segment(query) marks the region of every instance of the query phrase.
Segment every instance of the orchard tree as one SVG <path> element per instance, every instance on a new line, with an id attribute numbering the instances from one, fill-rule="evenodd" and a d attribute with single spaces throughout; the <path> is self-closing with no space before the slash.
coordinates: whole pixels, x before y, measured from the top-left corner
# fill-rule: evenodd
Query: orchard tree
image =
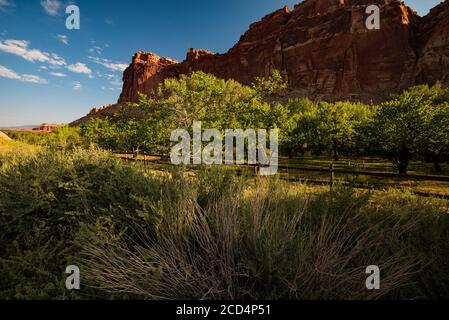
<path id="1" fill-rule="evenodd" d="M 296 124 L 291 136 L 292 145 L 298 148 L 306 148 L 318 154 L 325 152 L 331 153 L 336 162 L 339 160 L 341 153 L 346 153 L 353 152 L 357 147 L 356 143 L 360 128 L 372 117 L 372 107 L 358 103 L 344 102 L 330 103 L 326 102 L 314 103 L 308 100 L 297 100 L 294 102 L 290 102 L 289 106 Z"/>
<path id="2" fill-rule="evenodd" d="M 271 100 L 283 95 L 288 88 L 288 81 L 287 77 L 282 75 L 280 71 L 275 69 L 269 77 L 256 77 L 252 85 L 252 87 L 260 97 L 267 100 Z"/>
<path id="3" fill-rule="evenodd" d="M 424 85 L 411 88 L 399 95 L 393 96 L 391 100 L 381 104 L 377 112 L 371 127 L 373 142 L 381 153 L 391 158 L 401 174 L 406 174 L 408 169 L 409 163 L 413 158 L 423 158 L 426 153 L 430 152 L 435 155 L 443 151 L 447 146 L 447 104 L 443 103 L 449 99 L 448 91 L 439 85 L 431 87 Z"/>
<path id="4" fill-rule="evenodd" d="M 418 143 L 422 146 L 422 151 L 426 160 L 433 162 L 436 172 L 442 172 L 441 162 L 448 161 L 449 157 L 449 102 L 444 103 L 433 106 L 431 110 L 432 113 L 431 120 L 425 123 L 425 128 L 420 138 L 422 140 Z"/>
<path id="5" fill-rule="evenodd" d="M 289 119 L 287 108 L 279 103 L 272 105 L 264 101 L 263 96 L 259 94 L 259 91 L 251 87 L 243 85 L 233 80 L 224 80 L 202 72 L 194 72 L 189 75 L 181 75 L 179 79 L 167 79 L 160 85 L 157 96 L 149 103 L 145 102 L 145 98 L 137 105 L 149 111 L 148 117 L 152 117 L 157 120 L 154 125 L 163 121 L 165 128 L 191 128 L 193 121 L 201 121 L 204 128 L 215 128 L 221 130 L 237 128 L 243 129 L 252 128 L 280 128 L 280 140 L 282 140 L 284 128 L 289 126 Z"/>
<path id="6" fill-rule="evenodd" d="M 80 134 L 88 143 L 95 144 L 102 148 L 110 150 L 115 150 L 119 148 L 119 136 L 117 127 L 114 122 L 107 118 L 91 118 L 87 122 L 80 126 Z"/>
<path id="7" fill-rule="evenodd" d="M 317 104 L 306 98 L 304 99 L 293 99 L 288 101 L 287 106 L 290 122 L 289 130 L 287 132 L 287 136 L 282 147 L 288 154 L 289 158 L 291 158 L 296 154 L 300 153 L 302 154 L 307 150 L 311 150 L 314 139 L 315 129 L 317 126 Z"/>

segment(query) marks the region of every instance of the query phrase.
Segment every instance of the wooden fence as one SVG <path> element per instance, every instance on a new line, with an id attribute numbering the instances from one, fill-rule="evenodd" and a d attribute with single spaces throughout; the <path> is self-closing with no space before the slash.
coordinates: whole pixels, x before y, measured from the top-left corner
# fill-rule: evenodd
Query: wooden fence
<path id="1" fill-rule="evenodd" d="M 364 176 L 412 181 L 422 181 L 449 182 L 449 176 L 422 175 L 414 174 L 400 174 L 385 172 L 361 171 L 355 170 L 337 169 L 333 163 L 328 167 L 310 167 L 288 166 L 278 165 L 278 171 L 287 170 L 287 176 L 281 176 L 281 179 L 293 182 L 306 182 L 312 184 L 329 185 L 331 189 L 335 184 L 346 185 L 361 189 L 375 189 L 379 190 L 391 187 L 403 187 L 403 185 L 397 184 L 375 183 L 359 183 L 336 179 L 337 175 Z M 149 163 L 165 165 L 172 165 L 168 159 L 150 160 L 152 158 L 161 158 L 157 155 L 140 153 L 138 155 L 134 154 L 122 154 L 122 159 L 131 162 L 142 162 L 147 166 Z M 310 172 L 325 173 L 329 179 L 319 179 L 297 178 L 301 171 L 306 172 Z M 248 171 L 249 168 L 257 176 L 260 166 L 245 164 L 243 165 L 230 165 L 235 167 L 238 172 Z M 426 197 L 431 197 L 445 199 L 449 199 L 449 194 L 440 194 L 417 191 L 413 191 L 414 194 Z M 289 172 L 296 173 L 296 176 L 288 176 Z M 193 164 L 190 169 L 195 170 L 196 168 Z M 137 156 L 143 156 L 143 159 Z M 449 192 L 449 184 L 448 189 Z"/>

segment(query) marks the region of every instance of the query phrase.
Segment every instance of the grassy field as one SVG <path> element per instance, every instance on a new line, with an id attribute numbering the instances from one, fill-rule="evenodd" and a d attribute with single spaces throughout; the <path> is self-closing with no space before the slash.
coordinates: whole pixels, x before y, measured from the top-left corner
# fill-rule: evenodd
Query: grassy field
<path id="1" fill-rule="evenodd" d="M 303 169 L 328 169 L 332 163 L 337 171 L 334 177 L 334 183 L 343 183 L 355 186 L 379 189 L 399 188 L 416 192 L 446 196 L 449 196 L 449 182 L 432 181 L 390 177 L 376 177 L 360 174 L 339 174 L 337 170 L 364 171 L 382 173 L 396 173 L 394 165 L 389 161 L 376 158 L 348 159 L 343 159 L 339 161 L 334 161 L 324 158 L 306 158 L 296 159 L 280 158 L 279 164 L 281 168 L 279 170 L 279 176 L 289 181 L 306 183 L 323 184 L 330 182 L 330 173 L 309 171 Z M 141 163 L 144 168 L 155 171 L 170 171 L 172 166 L 167 159 L 162 160 L 159 156 L 115 154 L 116 156 L 126 161 Z M 435 172 L 432 164 L 415 161 L 411 163 L 410 175 L 414 175 L 435 176 Z M 251 173 L 255 170 L 251 167 L 239 166 L 225 166 L 229 170 L 240 170 L 247 173 Z M 449 169 L 447 164 L 442 164 L 443 171 L 437 174 L 439 176 L 449 176 Z M 199 166 L 187 166 L 193 170 L 197 170 Z"/>
<path id="2" fill-rule="evenodd" d="M 61 149 L 41 148 L 29 153 L 22 146 L 14 152 L 0 154 L 0 299 L 304 299 L 424 299 L 449 297 L 448 255 L 449 251 L 449 214 L 447 201 L 414 196 L 411 192 L 395 189 L 380 191 L 359 190 L 336 185 L 331 192 L 327 186 L 287 182 L 274 177 L 268 178 L 238 175 L 231 168 L 217 167 L 193 171 L 171 166 L 162 171 L 139 162 L 125 162 L 104 151 L 96 149 Z M 67 292 L 64 285 L 65 267 L 72 264 L 79 265 L 83 271 L 82 291 Z M 382 269 L 381 291 L 365 290 L 365 267 L 374 263 Z"/>
<path id="3" fill-rule="evenodd" d="M 19 150 L 27 152 L 30 151 L 36 150 L 37 148 L 36 146 L 24 143 L 19 141 L 11 140 L 0 139 L 0 154 L 4 154 L 10 152 L 15 152 Z"/>
<path id="4" fill-rule="evenodd" d="M 299 168 L 317 168 L 328 169 L 332 163 L 336 170 L 365 171 L 383 173 L 396 173 L 396 169 L 390 161 L 383 159 L 376 158 L 342 159 L 339 161 L 333 161 L 324 157 L 307 157 L 291 159 L 284 157 L 280 157 L 279 166 L 288 168 L 279 169 L 279 175 L 283 178 L 287 180 L 300 182 L 308 184 L 321 182 L 326 183 L 330 180 L 330 176 L 329 172 L 315 172 L 298 169 Z M 334 178 L 334 182 L 347 183 L 368 188 L 371 187 L 379 189 L 399 188 L 416 192 L 432 194 L 445 196 L 449 196 L 449 182 L 445 182 L 383 177 L 376 177 L 359 174 L 340 174 L 336 173 Z M 137 156 L 121 154 L 115 155 L 123 159 L 146 161 L 146 169 L 158 172 L 170 170 L 171 166 L 166 159 L 162 161 L 160 157 L 154 156 L 148 156 L 141 155 Z M 0 153 L 14 152 L 14 150 L 22 150 L 26 152 L 36 150 L 41 147 L 16 140 L 10 141 L 0 140 Z M 419 161 L 414 161 L 410 163 L 410 169 L 409 174 L 428 175 L 437 175 L 432 164 Z M 449 164 L 441 164 L 442 172 L 438 173 L 441 176 L 449 176 Z M 238 167 L 244 171 L 252 172 L 253 168 Z M 230 170 L 235 169 L 235 166 L 230 166 Z M 29 132 L 28 136 L 34 134 Z"/>

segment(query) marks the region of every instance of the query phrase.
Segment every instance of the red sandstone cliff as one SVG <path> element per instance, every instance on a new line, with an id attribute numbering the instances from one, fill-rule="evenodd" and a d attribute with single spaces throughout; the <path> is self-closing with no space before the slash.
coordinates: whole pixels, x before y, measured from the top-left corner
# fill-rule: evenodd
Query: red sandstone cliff
<path id="1" fill-rule="evenodd" d="M 432 83 L 439 81 L 449 86 L 449 1 L 446 1 L 432 9 L 428 15 L 423 18 L 420 22 L 418 30 L 416 34 L 417 48 L 417 55 L 418 59 L 416 64 L 415 79 L 416 83 Z"/>
<path id="2" fill-rule="evenodd" d="M 434 8 L 426 17 L 422 18 L 398 0 L 307 0 L 291 9 L 284 8 L 268 15 L 258 22 L 253 23 L 237 44 L 225 54 L 215 54 L 209 51 L 190 49 L 185 60 L 180 63 L 168 58 L 161 58 L 152 53 L 136 52 L 131 64 L 124 73 L 124 85 L 118 103 L 136 101 L 138 92 L 151 94 L 164 79 L 199 70 L 227 79 L 231 78 L 246 84 L 251 82 L 256 76 L 267 76 L 276 68 L 288 76 L 292 96 L 307 96 L 314 99 L 326 99 L 330 100 L 345 99 L 369 101 L 379 101 L 396 92 L 418 83 L 433 83 L 438 80 L 449 85 L 449 1 Z M 377 4 L 381 9 L 381 30 L 368 31 L 365 27 L 366 5 Z"/>

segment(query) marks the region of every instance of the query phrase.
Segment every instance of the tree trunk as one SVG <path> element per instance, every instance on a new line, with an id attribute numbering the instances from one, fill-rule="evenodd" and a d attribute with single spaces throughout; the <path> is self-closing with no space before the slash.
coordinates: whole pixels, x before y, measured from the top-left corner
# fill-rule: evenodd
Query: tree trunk
<path id="1" fill-rule="evenodd" d="M 436 172 L 441 173 L 442 171 L 442 169 L 440 163 L 440 152 L 437 151 L 433 153 L 432 157 L 432 161 L 434 165 L 435 169 Z"/>
<path id="2" fill-rule="evenodd" d="M 399 158 L 397 162 L 398 170 L 399 170 L 399 174 L 407 174 L 407 170 L 409 165 L 410 157 L 410 153 L 408 149 L 406 148 L 404 148 L 400 150 L 399 154 Z"/>
<path id="3" fill-rule="evenodd" d="M 333 147 L 334 159 L 335 161 L 339 161 L 339 154 L 338 145 L 335 139 L 333 139 Z"/>
<path id="4" fill-rule="evenodd" d="M 398 163 L 398 168 L 399 174 L 407 174 L 408 162 L 409 161 L 401 161 L 401 159 Z"/>

